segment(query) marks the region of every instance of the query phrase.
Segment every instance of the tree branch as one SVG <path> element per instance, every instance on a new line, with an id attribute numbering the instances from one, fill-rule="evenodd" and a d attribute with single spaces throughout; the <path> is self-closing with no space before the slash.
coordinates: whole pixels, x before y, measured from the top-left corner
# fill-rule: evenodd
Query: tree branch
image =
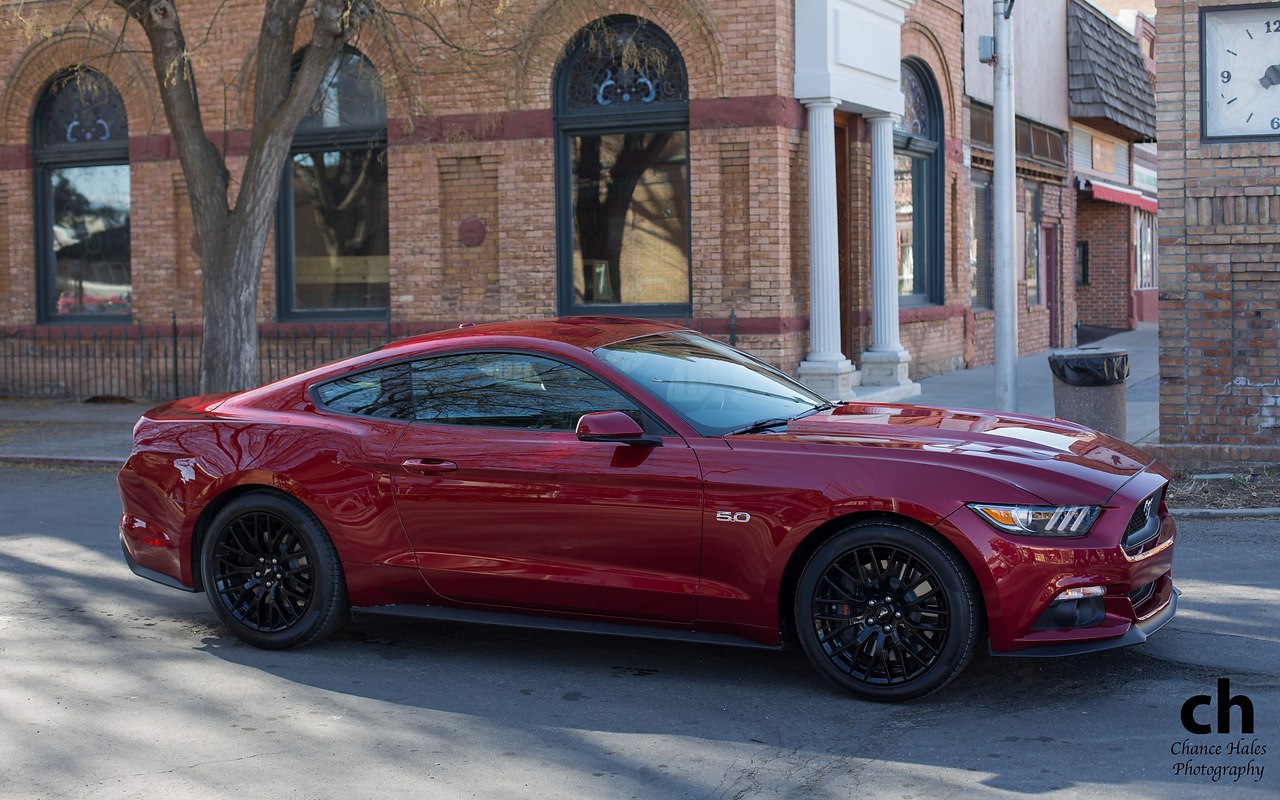
<path id="1" fill-rule="evenodd" d="M 187 54 L 184 36 L 176 9 L 170 0 L 112 0 L 143 28 L 151 48 L 153 65 L 166 116 L 188 184 L 196 220 L 226 217 L 228 172 L 222 156 L 205 133 L 193 69 Z M 214 232 L 201 230 L 200 235 L 205 238 Z"/>

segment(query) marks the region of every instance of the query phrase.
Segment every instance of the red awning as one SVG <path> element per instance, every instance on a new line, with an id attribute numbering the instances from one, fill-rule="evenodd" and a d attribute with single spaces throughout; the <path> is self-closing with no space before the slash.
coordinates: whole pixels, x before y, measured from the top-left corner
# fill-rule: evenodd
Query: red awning
<path id="1" fill-rule="evenodd" d="M 1133 206 L 1153 214 L 1157 212 L 1157 201 L 1135 190 L 1095 181 L 1083 180 L 1081 188 L 1089 191 L 1095 199 L 1104 201 Z"/>

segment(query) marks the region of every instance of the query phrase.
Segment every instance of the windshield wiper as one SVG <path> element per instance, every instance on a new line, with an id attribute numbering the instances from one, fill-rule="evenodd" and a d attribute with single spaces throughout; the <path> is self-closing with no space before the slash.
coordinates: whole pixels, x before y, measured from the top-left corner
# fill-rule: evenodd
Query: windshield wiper
<path id="1" fill-rule="evenodd" d="M 723 435 L 728 436 L 761 432 L 820 412 L 834 409 L 840 404 L 827 402 L 817 405 L 798 415 L 790 417 L 780 417 L 764 419 L 730 431 Z"/>
<path id="2" fill-rule="evenodd" d="M 728 432 L 723 435 L 730 436 L 742 434 L 756 433 L 760 432 L 789 423 L 795 417 L 777 417 L 758 421 Z"/>

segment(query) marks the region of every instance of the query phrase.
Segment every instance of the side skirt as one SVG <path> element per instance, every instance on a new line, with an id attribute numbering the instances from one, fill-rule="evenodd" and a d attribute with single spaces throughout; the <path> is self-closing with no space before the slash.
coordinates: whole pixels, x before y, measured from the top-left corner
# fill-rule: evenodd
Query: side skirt
<path id="1" fill-rule="evenodd" d="M 778 646 L 765 645 L 729 634 L 658 628 L 593 620 L 568 619 L 475 609 L 420 605 L 389 605 L 352 608 L 354 613 L 405 617 L 438 621 L 467 623 L 579 633 L 707 644 L 766 650 L 781 650 Z"/>

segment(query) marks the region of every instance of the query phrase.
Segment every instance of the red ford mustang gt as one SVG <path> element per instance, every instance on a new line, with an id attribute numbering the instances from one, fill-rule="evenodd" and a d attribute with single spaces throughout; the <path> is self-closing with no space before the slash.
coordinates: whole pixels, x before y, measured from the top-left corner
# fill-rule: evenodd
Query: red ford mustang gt
<path id="1" fill-rule="evenodd" d="M 1125 443 L 1070 423 L 1009 414 L 898 405 L 832 404 L 760 361 L 686 329 L 652 322 L 612 318 L 573 318 L 471 327 L 413 338 L 248 392 L 179 400 L 149 411 L 136 425 L 134 450 L 119 475 L 124 555 L 136 574 L 206 595 L 233 634 L 261 648 L 286 648 L 320 640 L 342 623 L 350 610 L 774 647 L 796 641 L 821 675 L 860 696 L 881 700 L 912 699 L 947 684 L 984 640 L 996 654 L 1065 655 L 1138 643 L 1172 618 L 1177 602 L 1171 576 L 1175 525 L 1163 500 L 1169 472 Z"/>

